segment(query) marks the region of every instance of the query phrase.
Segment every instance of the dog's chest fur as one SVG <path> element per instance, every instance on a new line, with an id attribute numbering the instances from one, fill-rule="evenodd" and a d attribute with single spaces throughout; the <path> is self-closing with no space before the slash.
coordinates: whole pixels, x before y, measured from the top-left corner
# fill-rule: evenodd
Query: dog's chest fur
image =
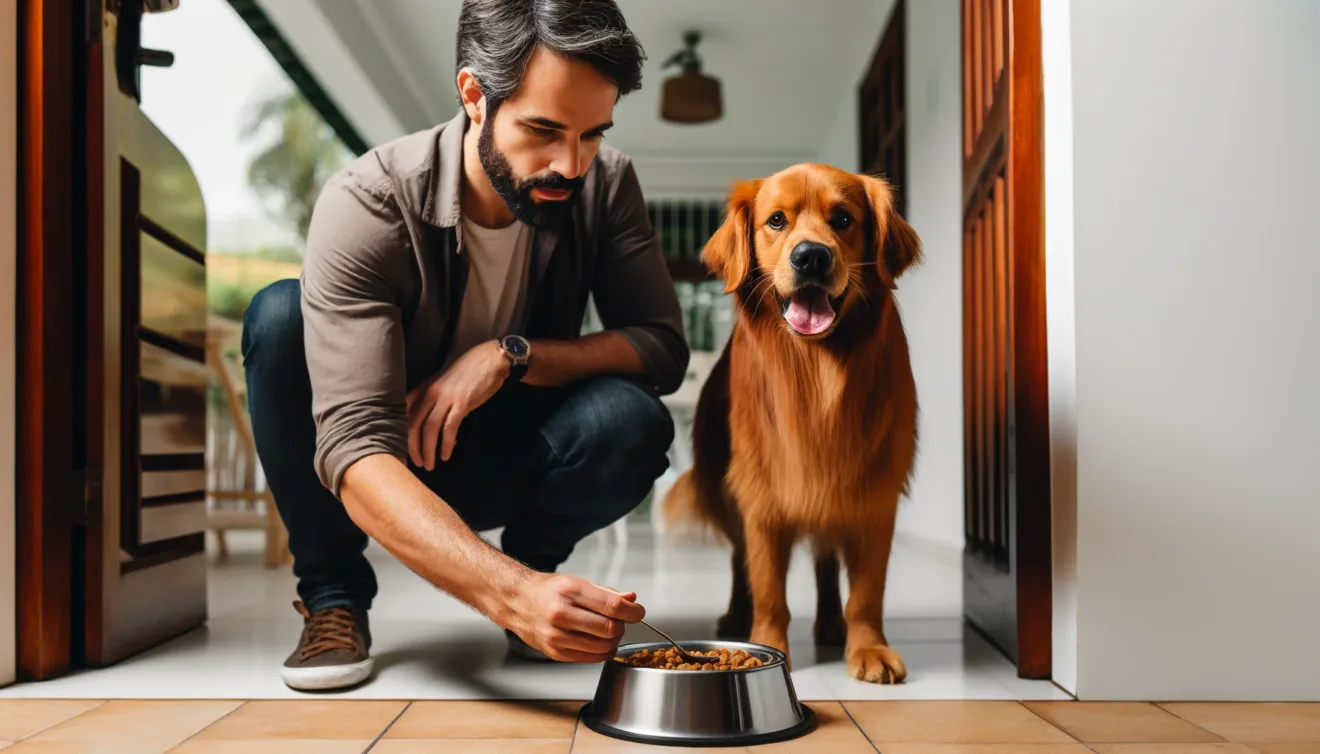
<path id="1" fill-rule="evenodd" d="M 855 356 L 847 360 L 819 346 L 796 342 L 769 344 L 751 335 L 735 345 L 732 364 L 736 388 L 730 396 L 732 412 L 740 415 L 731 438 L 732 454 L 728 477 L 740 501 L 753 494 L 759 502 L 743 506 L 745 516 L 752 507 L 804 528 L 827 528 L 850 525 L 871 510 L 894 505 L 907 474 L 912 455 L 903 448 L 915 445 L 915 437 L 903 438 L 904 433 L 915 434 L 915 426 L 895 410 L 906 387 L 889 372 Z"/>

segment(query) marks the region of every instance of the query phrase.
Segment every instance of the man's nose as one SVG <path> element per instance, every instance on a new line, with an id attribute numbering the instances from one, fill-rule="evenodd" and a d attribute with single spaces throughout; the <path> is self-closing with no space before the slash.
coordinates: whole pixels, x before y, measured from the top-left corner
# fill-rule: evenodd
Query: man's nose
<path id="1" fill-rule="evenodd" d="M 569 179 L 577 178 L 581 164 L 580 151 L 580 145 L 575 142 L 567 142 L 557 153 L 550 166 L 551 170 Z"/>

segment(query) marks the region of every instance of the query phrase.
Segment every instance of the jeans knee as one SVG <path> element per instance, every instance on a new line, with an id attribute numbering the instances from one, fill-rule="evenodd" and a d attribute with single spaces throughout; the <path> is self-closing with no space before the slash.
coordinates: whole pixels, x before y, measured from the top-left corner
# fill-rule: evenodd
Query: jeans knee
<path id="1" fill-rule="evenodd" d="M 257 292 L 249 304 L 243 316 L 242 347 L 244 362 L 251 362 L 263 349 L 278 354 L 301 353 L 303 345 L 303 326 L 301 309 L 300 286 L 298 279 L 287 279 L 274 282 Z"/>
<path id="2" fill-rule="evenodd" d="M 575 419 L 580 432 L 577 439 L 589 463 L 596 467 L 604 482 L 618 489 L 641 490 L 643 494 L 668 466 L 668 453 L 675 436 L 674 422 L 667 408 L 658 398 L 632 382 L 617 378 L 601 378 L 584 387 L 586 399 Z"/>

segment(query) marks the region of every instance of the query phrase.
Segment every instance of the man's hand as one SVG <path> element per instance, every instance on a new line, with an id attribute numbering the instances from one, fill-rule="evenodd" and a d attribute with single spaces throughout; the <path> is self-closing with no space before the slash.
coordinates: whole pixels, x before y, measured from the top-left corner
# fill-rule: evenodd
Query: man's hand
<path id="1" fill-rule="evenodd" d="M 509 374 L 510 363 L 492 340 L 473 347 L 436 378 L 415 388 L 407 397 L 409 420 L 409 454 L 413 463 L 428 470 L 434 470 L 437 445 L 440 444 L 440 460 L 447 463 L 452 453 L 460 425 L 467 414 L 484 404 L 497 392 Z"/>
<path id="2" fill-rule="evenodd" d="M 523 608 L 515 614 L 511 630 L 552 659 L 571 662 L 598 662 L 610 660 L 616 651 L 626 623 L 635 623 L 645 617 L 645 609 L 635 602 L 636 593 L 620 593 L 570 575 L 537 574 L 525 583 L 522 590 Z"/>

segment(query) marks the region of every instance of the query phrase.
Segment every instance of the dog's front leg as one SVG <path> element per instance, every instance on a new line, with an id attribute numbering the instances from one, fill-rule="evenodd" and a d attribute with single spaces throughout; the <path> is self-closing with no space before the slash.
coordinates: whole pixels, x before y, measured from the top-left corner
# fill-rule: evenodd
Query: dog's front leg
<path id="1" fill-rule="evenodd" d="M 850 675 L 860 680 L 876 683 L 900 683 L 905 679 L 907 671 L 899 653 L 889 647 L 883 629 L 883 605 L 887 568 L 891 549 L 894 527 L 891 521 L 856 532 L 846 538 L 843 549 L 850 589 L 845 615 L 847 625 L 846 664 Z"/>
<path id="2" fill-rule="evenodd" d="M 746 563 L 753 601 L 753 622 L 750 642 L 775 647 L 788 655 L 787 632 L 791 616 L 787 605 L 786 579 L 792 546 L 792 532 L 781 524 L 761 520 L 746 522 Z"/>

